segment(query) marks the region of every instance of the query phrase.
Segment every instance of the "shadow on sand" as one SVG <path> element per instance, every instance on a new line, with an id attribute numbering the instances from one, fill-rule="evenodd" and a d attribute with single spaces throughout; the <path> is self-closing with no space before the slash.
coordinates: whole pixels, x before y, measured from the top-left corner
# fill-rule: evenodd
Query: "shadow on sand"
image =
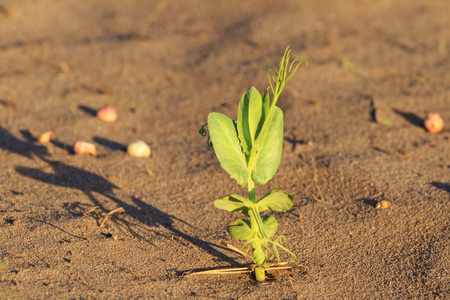
<path id="1" fill-rule="evenodd" d="M 87 196 L 94 206 L 98 206 L 103 212 L 108 212 L 98 199 L 98 195 L 104 196 L 118 206 L 124 208 L 126 215 L 131 217 L 132 222 L 128 221 L 129 218 L 119 218 L 119 226 L 126 227 L 126 230 L 134 236 L 146 240 L 146 236 L 139 232 L 141 227 L 152 230 L 160 236 L 164 235 L 155 231 L 156 227 L 161 226 L 170 231 L 173 235 L 178 236 L 223 261 L 236 264 L 235 260 L 231 257 L 226 255 L 217 249 L 229 251 L 228 249 L 217 245 L 213 245 L 199 238 L 190 235 L 177 229 L 173 226 L 174 220 L 181 222 L 195 229 L 195 227 L 176 217 L 166 213 L 136 197 L 132 196 L 129 202 L 125 202 L 114 195 L 114 190 L 120 188 L 102 176 L 93 173 L 67 164 L 61 161 L 51 159 L 46 147 L 44 146 L 38 146 L 34 144 L 35 139 L 30 133 L 25 133 L 26 137 L 26 141 L 19 140 L 7 131 L 0 127 L 0 147 L 8 151 L 23 155 L 31 159 L 38 159 L 44 162 L 53 169 L 47 172 L 42 170 L 44 168 L 32 168 L 20 166 L 14 168 L 18 173 L 26 177 L 34 179 L 55 186 L 60 186 L 65 188 L 78 190 L 82 192 Z M 80 217 L 80 211 L 76 211 L 72 208 L 76 206 L 82 206 L 82 203 L 73 203 L 68 206 L 66 202 L 65 208 L 75 216 Z M 119 144 L 99 138 L 96 139 L 110 143 L 112 149 L 117 148 Z M 58 147 L 63 147 L 67 149 L 66 145 L 55 145 Z"/>
<path id="2" fill-rule="evenodd" d="M 399 115 L 403 117 L 406 120 L 413 125 L 423 128 L 424 128 L 424 119 L 417 116 L 416 114 L 404 112 L 396 109 L 394 109 L 394 112 Z"/>
<path id="3" fill-rule="evenodd" d="M 437 188 L 441 189 L 449 193 L 450 193 L 450 183 L 436 182 L 431 182 L 430 184 Z"/>

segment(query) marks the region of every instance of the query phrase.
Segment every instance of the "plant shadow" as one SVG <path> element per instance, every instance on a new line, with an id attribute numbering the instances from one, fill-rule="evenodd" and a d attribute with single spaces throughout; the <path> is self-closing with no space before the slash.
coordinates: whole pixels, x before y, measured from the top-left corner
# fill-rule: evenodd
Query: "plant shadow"
<path id="1" fill-rule="evenodd" d="M 22 130 L 21 133 L 25 140 L 26 141 L 20 140 L 10 133 L 4 128 L 0 127 L 0 149 L 3 149 L 11 153 L 19 154 L 28 158 L 33 158 L 33 153 L 38 153 L 43 156 L 49 155 L 46 147 L 42 145 L 37 145 L 33 143 L 36 139 L 32 136 L 30 132 L 26 130 Z"/>
<path id="2" fill-rule="evenodd" d="M 437 188 L 441 189 L 449 193 L 450 193 L 450 183 L 436 182 L 431 182 L 430 184 Z"/>
<path id="3" fill-rule="evenodd" d="M 91 116 L 96 116 L 97 112 L 95 109 L 82 105 L 79 105 L 78 108 L 87 114 Z"/>
<path id="4" fill-rule="evenodd" d="M 365 205 L 370 206 L 373 208 L 375 208 L 377 204 L 378 203 L 384 198 L 384 194 L 382 193 L 377 193 L 379 194 L 371 195 L 367 197 L 360 198 L 356 200 L 361 202 Z"/>
<path id="5" fill-rule="evenodd" d="M 425 119 L 421 118 L 415 114 L 413 113 L 404 112 L 396 109 L 392 110 L 397 114 L 401 116 L 410 123 L 414 125 L 419 127 L 424 128 L 423 124 L 424 120 Z"/>
<path id="6" fill-rule="evenodd" d="M 103 196 L 125 210 L 126 217 L 118 217 L 118 225 L 134 236 L 141 239 L 148 241 L 148 230 L 152 230 L 159 236 L 165 236 L 156 227 L 162 227 L 168 230 L 173 236 L 177 236 L 223 261 L 236 264 L 235 259 L 224 254 L 221 250 L 230 250 L 210 243 L 176 228 L 174 221 L 180 222 L 194 229 L 199 230 L 186 222 L 174 216 L 164 212 L 135 196 L 130 197 L 130 201 L 126 202 L 118 198 L 114 193 L 119 187 L 104 177 L 82 169 L 67 164 L 62 161 L 52 159 L 45 146 L 33 145 L 34 137 L 28 132 L 21 132 L 25 137 L 25 141 L 20 140 L 6 130 L 0 127 L 0 147 L 10 152 L 20 154 L 32 159 L 38 159 L 51 167 L 51 171 L 43 171 L 49 168 L 33 168 L 21 166 L 15 167 L 16 172 L 21 175 L 48 184 L 81 191 L 87 196 L 90 202 L 104 213 L 109 212 L 97 196 Z M 63 206 L 75 217 L 79 217 L 83 215 L 79 208 L 86 204 L 76 203 L 67 203 Z M 62 143 L 61 147 L 68 148 Z M 102 139 L 105 143 L 110 141 Z M 47 222 L 51 226 L 56 226 Z"/>
<path id="7" fill-rule="evenodd" d="M 366 205 L 370 206 L 374 208 L 375 208 L 375 207 L 378 202 L 378 201 L 373 199 L 367 198 L 358 199 L 361 201 Z"/>
<path id="8" fill-rule="evenodd" d="M 103 146 L 112 150 L 119 150 L 126 151 L 127 146 L 110 140 L 101 137 L 97 137 L 97 136 L 93 138 L 93 141 Z"/>

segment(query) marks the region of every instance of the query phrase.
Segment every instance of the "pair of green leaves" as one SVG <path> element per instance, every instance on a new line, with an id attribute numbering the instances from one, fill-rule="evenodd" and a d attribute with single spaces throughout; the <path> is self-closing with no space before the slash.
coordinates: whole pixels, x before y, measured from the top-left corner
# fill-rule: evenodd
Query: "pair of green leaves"
<path id="1" fill-rule="evenodd" d="M 265 184 L 273 177 L 279 166 L 281 159 L 283 136 L 283 114 L 280 108 L 274 106 L 269 108 L 269 93 L 266 91 L 263 98 L 255 87 L 246 90 L 241 98 L 238 111 L 238 117 L 236 122 L 223 114 L 214 112 L 208 116 L 208 125 L 210 132 L 211 141 L 222 168 L 243 187 L 247 184 L 249 179 L 259 184 Z"/>
<path id="2" fill-rule="evenodd" d="M 252 231 L 250 221 L 238 218 L 227 226 L 227 230 L 231 237 L 235 238 L 237 240 L 250 240 L 257 233 L 254 231 Z M 262 223 L 266 234 L 268 238 L 273 237 L 277 230 L 277 222 L 274 216 L 262 216 Z"/>
<path id="3" fill-rule="evenodd" d="M 214 201 L 214 205 L 218 208 L 230 211 L 235 211 L 240 212 L 251 218 L 250 214 L 250 210 L 255 209 L 258 213 L 268 210 L 282 212 L 289 210 L 293 204 L 293 197 L 289 193 L 282 191 L 272 190 L 255 203 L 239 195 L 229 195 L 221 198 Z M 234 238 L 238 240 L 248 240 L 256 234 L 252 229 L 249 221 L 241 219 L 237 219 L 227 227 L 229 234 Z M 262 223 L 266 235 L 269 239 L 274 235 L 277 229 L 277 224 L 276 219 L 272 216 L 262 216 Z"/>
<path id="4" fill-rule="evenodd" d="M 217 208 L 229 211 L 241 212 L 248 217 L 250 217 L 249 211 L 254 207 L 259 213 L 268 210 L 280 212 L 284 212 L 289 210 L 293 204 L 293 196 L 288 193 L 289 192 L 275 190 L 271 190 L 271 191 L 261 198 L 255 203 L 244 197 L 239 195 L 234 194 L 223 197 L 215 200 L 214 204 Z"/>

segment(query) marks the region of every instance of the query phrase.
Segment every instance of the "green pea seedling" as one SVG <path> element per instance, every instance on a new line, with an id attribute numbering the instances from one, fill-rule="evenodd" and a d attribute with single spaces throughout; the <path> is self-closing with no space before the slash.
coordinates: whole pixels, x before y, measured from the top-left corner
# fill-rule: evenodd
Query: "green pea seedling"
<path id="1" fill-rule="evenodd" d="M 294 262 L 297 256 L 283 246 L 286 239 L 282 234 L 272 241 L 277 229 L 277 221 L 273 215 L 260 217 L 261 212 L 269 210 L 279 212 L 289 211 L 293 204 L 293 196 L 284 191 L 273 190 L 257 200 L 255 196 L 255 184 L 263 185 L 273 178 L 279 166 L 281 159 L 283 140 L 283 111 L 275 105 L 285 85 L 291 78 L 297 69 L 304 61 L 295 60 L 289 64 L 290 50 L 288 46 L 279 64 L 278 70 L 265 64 L 270 85 L 262 97 L 256 88 L 252 87 L 246 90 L 242 96 L 239 104 L 237 120 L 235 121 L 220 113 L 214 112 L 209 114 L 207 123 L 201 127 L 199 134 L 206 135 L 205 125 L 209 126 L 209 133 L 208 144 L 213 147 L 222 168 L 242 187 L 248 186 L 248 199 L 239 195 L 233 194 L 215 200 L 214 205 L 218 208 L 230 211 L 241 212 L 247 219 L 239 218 L 227 226 L 227 230 L 232 237 L 238 240 L 245 240 L 244 248 L 251 245 L 255 276 L 258 281 L 265 281 L 265 269 L 273 259 L 280 262 L 279 249 L 286 251 L 291 257 Z M 269 88 L 274 96 L 270 102 Z"/>

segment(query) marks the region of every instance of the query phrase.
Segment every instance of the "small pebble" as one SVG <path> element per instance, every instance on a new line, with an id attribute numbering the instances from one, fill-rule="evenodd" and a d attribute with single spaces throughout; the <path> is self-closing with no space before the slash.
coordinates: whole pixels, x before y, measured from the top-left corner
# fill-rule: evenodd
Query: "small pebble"
<path id="1" fill-rule="evenodd" d="M 49 131 L 42 133 L 38 138 L 38 142 L 42 144 L 45 144 L 49 142 L 55 138 L 55 134 L 53 132 Z"/>
<path id="2" fill-rule="evenodd" d="M 379 202 L 378 202 L 375 207 L 375 209 L 388 209 L 390 207 L 390 203 L 388 201 L 384 200 L 383 200 Z"/>
<path id="3" fill-rule="evenodd" d="M 151 153 L 151 149 L 150 148 L 145 142 L 139 140 L 130 144 L 127 148 L 127 153 L 135 157 L 149 157 Z"/>
<path id="4" fill-rule="evenodd" d="M 117 111 L 114 107 L 108 106 L 107 106 L 100 108 L 97 112 L 96 117 L 105 122 L 114 122 L 116 121 L 118 117 Z"/>
<path id="5" fill-rule="evenodd" d="M 84 155 L 89 155 L 96 156 L 97 154 L 95 145 L 87 142 L 80 141 L 76 141 L 73 146 L 73 149 L 75 154 Z"/>
<path id="6" fill-rule="evenodd" d="M 443 128 L 444 124 L 443 120 L 438 113 L 431 113 L 425 118 L 424 122 L 424 126 L 428 132 L 432 133 L 436 133 L 440 132 Z"/>

